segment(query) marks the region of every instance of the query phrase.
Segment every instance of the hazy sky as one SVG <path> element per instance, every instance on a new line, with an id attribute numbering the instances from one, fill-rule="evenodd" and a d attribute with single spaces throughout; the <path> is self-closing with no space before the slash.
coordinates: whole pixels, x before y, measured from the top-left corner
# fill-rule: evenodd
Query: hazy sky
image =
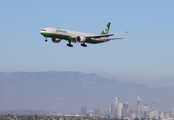
<path id="1" fill-rule="evenodd" d="M 156 79 L 166 77 L 174 77 L 174 7 L 173 9 L 174 1 L 172 0 L 117 0 L 104 1 L 98 0 L 29 0 L 19 0 L 15 1 L 9 0 L 2 0 L 0 6 L 0 52 L 0 72 L 10 72 L 27 71 L 31 72 L 40 71 L 77 71 L 91 73 L 89 72 L 102 73 L 106 73 L 117 76 L 134 79 L 140 79 L 145 80 Z M 73 48 L 66 47 L 67 41 L 62 41 L 58 44 L 52 43 L 49 39 L 48 43 L 44 43 L 44 37 L 40 35 L 40 30 L 45 27 L 58 27 L 66 29 L 98 34 L 102 31 L 105 26 L 110 20 L 111 24 L 110 32 L 129 31 L 131 32 L 128 34 L 115 35 L 114 37 L 123 37 L 123 40 L 113 41 L 96 45 L 88 44 L 88 48 L 83 48 L 80 44 L 76 43 Z"/>

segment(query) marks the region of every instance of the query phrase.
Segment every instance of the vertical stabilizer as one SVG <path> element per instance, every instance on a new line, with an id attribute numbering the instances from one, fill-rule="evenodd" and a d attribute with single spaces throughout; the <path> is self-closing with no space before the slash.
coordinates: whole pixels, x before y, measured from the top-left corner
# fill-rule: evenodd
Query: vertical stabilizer
<path id="1" fill-rule="evenodd" d="M 101 33 L 102 34 L 108 34 L 111 22 L 108 22 L 108 23 L 105 27 Z"/>

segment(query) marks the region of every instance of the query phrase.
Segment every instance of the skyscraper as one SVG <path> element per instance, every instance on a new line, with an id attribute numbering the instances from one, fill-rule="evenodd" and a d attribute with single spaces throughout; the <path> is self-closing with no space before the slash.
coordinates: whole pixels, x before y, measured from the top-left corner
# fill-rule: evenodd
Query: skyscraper
<path id="1" fill-rule="evenodd" d="M 147 104 L 143 104 L 145 105 L 141 105 L 143 106 L 142 109 L 145 113 L 146 111 L 146 115 L 149 115 L 150 110 L 150 106 Z"/>
<path id="2" fill-rule="evenodd" d="M 149 104 L 149 110 L 152 111 L 154 110 L 154 104 L 155 103 L 151 102 Z"/>
<path id="3" fill-rule="evenodd" d="M 138 96 L 136 104 L 137 112 L 137 116 L 140 120 L 141 107 L 141 98 L 142 97 Z"/>
<path id="4" fill-rule="evenodd" d="M 100 115 L 100 110 L 98 109 L 94 109 L 93 115 L 95 116 L 93 117 L 99 117 Z"/>
<path id="5" fill-rule="evenodd" d="M 118 118 L 121 118 L 122 117 L 122 113 L 123 103 L 119 103 L 117 108 Z"/>
<path id="6" fill-rule="evenodd" d="M 87 113 L 87 108 L 85 107 L 81 107 L 81 113 L 82 115 L 86 115 Z"/>
<path id="7" fill-rule="evenodd" d="M 119 101 L 120 103 L 120 98 L 116 97 L 115 100 L 115 106 L 117 109 L 118 106 Z"/>
<path id="8" fill-rule="evenodd" d="M 150 112 L 149 118 L 159 119 L 158 118 L 158 110 L 157 110 Z"/>
<path id="9" fill-rule="evenodd" d="M 115 117 L 118 117 L 118 104 L 120 103 L 120 99 L 121 98 L 117 97 L 115 99 Z"/>
<path id="10" fill-rule="evenodd" d="M 111 118 L 113 118 L 115 116 L 114 111 L 115 110 L 113 105 L 112 104 L 109 108 L 109 113 Z"/>
<path id="11" fill-rule="evenodd" d="M 127 109 L 127 116 L 130 117 L 131 115 L 131 104 L 128 102 L 126 102 L 122 105 L 124 106 L 122 107 Z"/>

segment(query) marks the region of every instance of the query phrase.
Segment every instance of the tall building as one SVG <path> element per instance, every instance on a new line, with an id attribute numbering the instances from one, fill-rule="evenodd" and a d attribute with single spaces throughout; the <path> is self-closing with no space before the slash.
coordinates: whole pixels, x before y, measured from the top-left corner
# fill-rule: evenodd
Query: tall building
<path id="1" fill-rule="evenodd" d="M 110 113 L 112 119 L 115 115 L 114 112 L 115 110 L 113 105 L 111 105 L 110 108 Z"/>
<path id="2" fill-rule="evenodd" d="M 115 110 L 114 114 L 115 112 L 115 117 L 118 117 L 118 104 L 120 103 L 120 99 L 121 98 L 117 97 L 115 99 Z"/>
<path id="3" fill-rule="evenodd" d="M 94 109 L 93 116 L 95 117 L 99 117 L 100 115 L 100 110 L 98 109 Z"/>
<path id="4" fill-rule="evenodd" d="M 93 117 L 93 111 L 91 109 L 90 112 L 89 110 L 87 114 L 91 117 Z"/>
<path id="5" fill-rule="evenodd" d="M 141 97 L 139 96 L 138 96 L 136 104 L 136 109 L 137 107 L 136 111 L 137 109 L 137 116 L 140 120 L 141 107 L 141 103 L 142 105 L 141 101 Z"/>
<path id="6" fill-rule="evenodd" d="M 116 97 L 115 100 L 115 106 L 117 109 L 118 106 L 119 101 L 120 103 L 120 98 Z"/>
<path id="7" fill-rule="evenodd" d="M 142 110 L 145 111 L 147 116 L 149 116 L 150 112 L 150 106 L 148 104 L 144 104 Z"/>
<path id="8" fill-rule="evenodd" d="M 147 111 L 142 110 L 140 113 L 140 118 L 147 118 L 148 116 L 147 115 Z"/>
<path id="9" fill-rule="evenodd" d="M 109 106 L 108 106 L 105 111 L 105 114 L 107 118 L 114 118 L 115 116 L 115 108 L 113 104 Z"/>
<path id="10" fill-rule="evenodd" d="M 87 108 L 85 107 L 81 107 L 81 113 L 82 115 L 86 115 L 87 113 Z"/>
<path id="11" fill-rule="evenodd" d="M 149 118 L 156 119 L 158 119 L 158 110 L 157 110 L 150 112 Z"/>
<path id="12" fill-rule="evenodd" d="M 132 112 L 131 109 L 131 104 L 129 102 L 125 102 L 123 105 L 123 108 L 126 108 L 127 112 L 127 117 L 130 117 Z"/>
<path id="13" fill-rule="evenodd" d="M 136 113 L 132 113 L 131 118 L 133 119 L 137 118 L 137 114 Z"/>
<path id="14" fill-rule="evenodd" d="M 109 112 L 109 108 L 108 106 L 105 110 L 105 114 L 106 118 L 109 118 L 110 117 Z"/>
<path id="15" fill-rule="evenodd" d="M 160 115 L 160 119 L 163 119 L 165 116 L 164 112 L 161 112 Z"/>
<path id="16" fill-rule="evenodd" d="M 154 110 L 154 104 L 155 103 L 151 102 L 149 104 L 149 110 L 152 111 Z"/>
<path id="17" fill-rule="evenodd" d="M 122 108 L 122 114 L 121 112 L 122 116 L 121 114 L 122 118 L 128 117 L 127 112 L 127 108 Z"/>
<path id="18" fill-rule="evenodd" d="M 117 108 L 118 118 L 121 118 L 122 117 L 122 113 L 123 103 L 119 103 Z"/>

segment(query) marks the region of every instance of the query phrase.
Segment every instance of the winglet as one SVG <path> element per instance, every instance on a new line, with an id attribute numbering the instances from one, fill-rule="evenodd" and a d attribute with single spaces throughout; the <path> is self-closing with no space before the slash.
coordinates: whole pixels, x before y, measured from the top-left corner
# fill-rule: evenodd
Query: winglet
<path id="1" fill-rule="evenodd" d="M 108 23 L 105 27 L 101 33 L 102 34 L 108 34 L 111 22 L 108 22 Z"/>

